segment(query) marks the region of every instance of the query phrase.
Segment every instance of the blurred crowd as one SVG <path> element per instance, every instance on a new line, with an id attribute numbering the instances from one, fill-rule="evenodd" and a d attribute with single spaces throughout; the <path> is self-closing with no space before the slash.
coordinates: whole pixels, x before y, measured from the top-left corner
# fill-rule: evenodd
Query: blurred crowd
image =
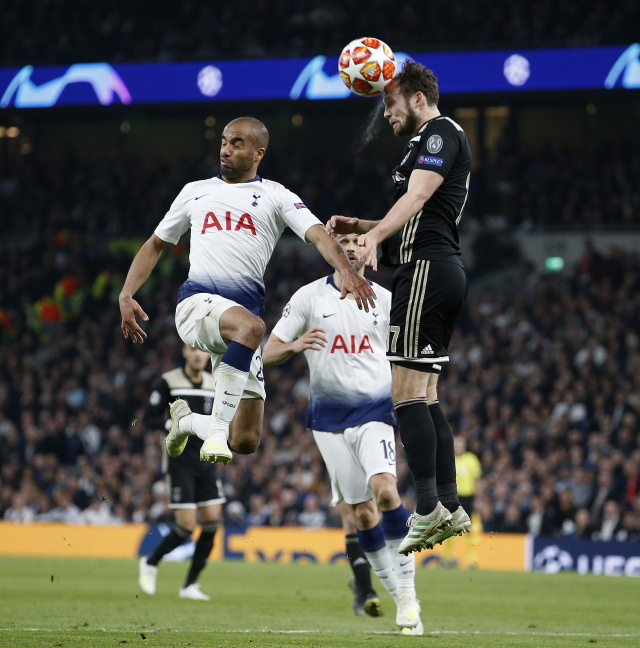
<path id="1" fill-rule="evenodd" d="M 473 173 L 475 185 L 475 213 L 497 215 L 511 226 L 529 229 L 538 228 L 572 230 L 582 230 L 585 225 L 593 229 L 637 227 L 637 215 L 640 210 L 640 188 L 635 180 L 640 174 L 640 154 L 636 149 L 611 146 L 591 153 L 547 150 L 534 155 L 502 149 L 496 161 L 487 161 L 478 171 Z"/>
<path id="2" fill-rule="evenodd" d="M 215 174 L 208 162 L 152 166 L 125 160 L 101 164 L 25 156 L 0 176 L 0 212 L 10 214 L 0 245 L 0 477 L 0 518 L 16 521 L 51 520 L 97 524 L 168 521 L 172 518 L 160 469 L 161 432 L 142 427 L 143 411 L 158 375 L 182 363 L 173 317 L 177 289 L 187 275 L 188 241 L 163 257 L 157 270 L 138 296 L 149 317 L 147 343 L 135 346 L 121 336 L 117 297 L 130 261 L 185 182 Z M 453 427 L 482 462 L 483 475 L 478 484 L 475 506 L 486 530 L 560 534 L 619 540 L 640 538 L 640 261 L 616 249 L 604 257 L 588 247 L 575 275 L 530 276 L 516 300 L 497 293 L 473 297 L 460 317 L 451 347 L 451 365 L 442 375 L 439 392 Z M 238 457 L 220 471 L 228 501 L 225 511 L 227 524 L 301 525 L 309 528 L 339 524 L 338 512 L 330 507 L 330 484 L 319 453 L 303 424 L 308 395 L 308 375 L 303 357 L 266 371 L 267 394 L 263 440 L 258 454 Z M 265 173 L 300 193 L 312 210 L 322 216 L 339 211 L 361 215 L 366 208 L 356 188 L 361 180 L 386 192 L 366 197 L 388 205 L 392 191 L 385 166 L 360 162 L 340 184 L 341 161 L 324 162 L 326 173 L 307 174 L 305 164 L 280 166 L 275 155 Z M 330 272 L 318 255 L 302 256 L 295 246 L 279 247 L 268 268 L 265 322 L 270 333 L 290 295 L 302 285 Z M 403 456 L 399 456 L 398 479 L 408 507 L 412 505 L 413 487 Z M 483 219 L 483 193 L 480 189 L 472 192 L 464 220 Z M 630 168 L 623 164 L 614 179 L 619 184 Z M 389 272 L 374 278 L 388 283 Z M 338 188 L 324 192 L 324 182 Z"/>
<path id="3" fill-rule="evenodd" d="M 129 0 L 98 0 L 86 6 L 67 0 L 5 0 L 0 23 L 0 56 L 5 66 L 103 61 L 114 62 L 187 60 L 226 58 L 336 54 L 354 38 L 367 35 L 381 38 L 396 50 L 417 51 L 460 48 L 569 46 L 629 43 L 636 41 L 640 10 L 637 2 L 626 0 L 610 3 L 581 0 L 564 3 L 541 0 L 535 3 L 498 2 L 487 0 L 432 0 L 428 3 L 410 0 L 397 7 L 373 0 L 364 5 L 356 0 L 307 0 L 303 2 L 290 0 L 244 0 L 231 4 L 211 3 Z"/>

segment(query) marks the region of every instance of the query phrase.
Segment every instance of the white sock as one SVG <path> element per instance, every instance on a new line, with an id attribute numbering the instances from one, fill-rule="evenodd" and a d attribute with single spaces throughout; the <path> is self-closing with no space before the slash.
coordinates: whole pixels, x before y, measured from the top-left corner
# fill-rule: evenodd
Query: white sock
<path id="1" fill-rule="evenodd" d="M 249 376 L 249 372 L 244 372 L 223 362 L 219 366 L 216 378 L 215 394 L 212 415 L 216 423 L 229 425 L 236 413 Z"/>
<path id="2" fill-rule="evenodd" d="M 200 439 L 205 440 L 217 431 L 224 431 L 228 439 L 229 425 L 234 417 L 243 394 L 249 374 L 230 366 L 225 363 L 221 363 L 217 373 L 215 394 L 212 414 L 208 416 L 199 414 L 193 414 L 182 418 L 179 422 L 179 428 L 181 432 L 187 432 L 197 435 Z"/>
<path id="3" fill-rule="evenodd" d="M 388 549 L 393 564 L 395 577 L 397 582 L 398 592 L 398 597 L 408 594 L 414 598 L 416 597 L 415 584 L 415 555 L 412 553 L 407 556 L 398 553 L 398 548 L 403 538 L 397 539 L 385 539 L 387 549 Z"/>
<path id="4" fill-rule="evenodd" d="M 208 429 L 211 423 L 211 415 L 203 415 L 194 413 L 179 420 L 179 428 L 181 432 L 186 432 L 198 436 L 201 440 L 206 440 Z"/>
<path id="5" fill-rule="evenodd" d="M 397 598 L 397 583 L 396 574 L 390 553 L 386 546 L 374 552 L 364 551 L 364 552 L 371 566 L 379 580 L 395 601 Z"/>

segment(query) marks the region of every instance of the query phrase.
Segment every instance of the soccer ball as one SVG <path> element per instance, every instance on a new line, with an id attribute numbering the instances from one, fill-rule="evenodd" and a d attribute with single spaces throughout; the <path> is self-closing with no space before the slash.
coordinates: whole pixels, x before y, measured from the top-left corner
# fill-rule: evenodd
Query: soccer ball
<path id="1" fill-rule="evenodd" d="M 373 96 L 381 94 L 396 74 L 396 61 L 393 51 L 382 41 L 375 38 L 366 37 L 353 40 L 342 51 L 339 61 L 339 73 L 346 86 L 354 93 L 360 96 Z"/>

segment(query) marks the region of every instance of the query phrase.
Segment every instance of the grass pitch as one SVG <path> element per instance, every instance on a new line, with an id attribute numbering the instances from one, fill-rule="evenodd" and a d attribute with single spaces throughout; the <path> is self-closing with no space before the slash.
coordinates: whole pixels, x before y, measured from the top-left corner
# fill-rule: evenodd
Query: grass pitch
<path id="1" fill-rule="evenodd" d="M 446 648 L 616 646 L 640 646 L 640 579 L 586 576 L 418 570 L 417 590 L 423 606 L 424 637 L 408 637 L 397 634 L 393 602 L 376 581 L 386 614 L 381 618 L 356 617 L 351 610 L 351 594 L 346 585 L 350 570 L 345 565 L 310 565 L 232 562 L 210 563 L 201 578 L 202 590 L 212 596 L 211 603 L 177 599 L 177 594 L 186 573 L 187 563 L 161 563 L 156 597 L 147 597 L 138 590 L 136 561 L 39 558 L 0 558 L 0 646 L 69 648 L 77 646 L 101 647 L 250 648 L 326 647 L 381 648 L 416 645 Z"/>

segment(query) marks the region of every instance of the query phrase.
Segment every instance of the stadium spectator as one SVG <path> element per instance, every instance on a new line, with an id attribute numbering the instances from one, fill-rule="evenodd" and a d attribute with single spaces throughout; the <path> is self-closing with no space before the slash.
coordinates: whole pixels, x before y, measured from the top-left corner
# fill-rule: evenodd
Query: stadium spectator
<path id="1" fill-rule="evenodd" d="M 149 310 L 149 343 L 126 350 L 120 336 L 115 299 L 141 232 L 149 229 L 187 177 L 204 177 L 215 173 L 209 164 L 180 166 L 89 163 L 67 158 L 55 166 L 27 155 L 0 175 L 0 212 L 14 214 L 0 243 L 0 308 L 12 323 L 0 316 L 0 517 L 13 508 L 32 509 L 37 519 L 74 519 L 98 494 L 116 518 L 143 523 L 167 519 L 166 494 L 151 489 L 160 479 L 160 437 L 142 426 L 141 409 L 158 375 L 175 366 L 182 346 L 175 333 L 171 307 L 186 272 L 184 247 L 162 259 L 160 271 L 173 278 L 141 299 Z M 439 384 L 453 428 L 481 460 L 483 475 L 477 482 L 475 505 L 487 531 L 498 530 L 506 520 L 541 535 L 560 534 L 569 519 L 577 529 L 603 529 L 603 509 L 610 500 L 619 506 L 620 530 L 637 539 L 640 527 L 640 397 L 640 259 L 619 249 L 600 254 L 590 245 L 574 274 L 550 278 L 531 276 L 526 289 L 511 299 L 497 293 L 474 294 L 462 315 L 452 345 L 452 363 Z M 222 474 L 226 496 L 243 508 L 233 521 L 244 525 L 245 510 L 274 526 L 297 524 L 308 492 L 315 495 L 326 525 L 336 521 L 329 509 L 330 491 L 318 452 L 304 426 L 308 382 L 304 363 L 296 360 L 267 371 L 264 436 L 258 456 L 234 460 Z M 288 296 L 305 283 L 330 273 L 322 262 L 308 262 L 293 249 L 283 248 L 267 271 L 266 329 L 272 329 Z M 42 320 L 42 299 L 54 299 L 57 285 L 68 275 L 79 278 L 75 303 L 60 298 L 62 321 Z M 578 169 L 579 156 L 567 154 L 550 168 L 562 169 L 567 186 L 592 185 L 604 202 L 613 196 Z M 316 159 L 318 181 L 313 210 L 329 214 L 333 194 L 323 182 L 341 172 L 340 159 L 334 169 Z M 609 153 L 634 211 L 636 157 L 613 151 Z M 387 202 L 384 175 L 363 163 L 353 182 L 376 179 L 382 193 L 368 192 L 364 202 Z M 287 170 L 277 168 L 274 176 L 300 191 L 311 160 Z M 399 456 L 398 483 L 406 501 L 413 497 L 411 480 Z M 499 172 L 517 186 L 529 177 L 515 164 Z M 550 209 L 559 214 L 572 191 L 557 191 Z M 470 197 L 469 214 L 482 218 L 477 192 Z M 535 169 L 544 182 L 556 182 L 553 170 Z M 620 212 L 601 204 L 613 223 Z M 252 495 L 264 496 L 264 505 L 251 507 Z M 498 187 L 498 180 L 489 174 L 484 187 Z M 347 207 L 359 197 L 345 192 Z M 587 171 L 594 158 L 581 156 Z"/>
<path id="2" fill-rule="evenodd" d="M 423 29 L 426 7 L 416 0 L 408 0 L 397 10 L 384 12 L 381 5 L 372 5 L 372 11 L 359 12 L 358 2 L 315 1 L 302 3 L 286 0 L 277 3 L 238 1 L 232 7 L 184 2 L 178 7 L 166 0 L 149 3 L 127 3 L 123 0 L 99 1 L 82 10 L 69 0 L 45 3 L 30 1 L 7 0 L 3 7 L 3 20 L 0 24 L 1 55 L 6 65 L 71 63 L 90 61 L 161 61 L 223 58 L 335 54 L 353 38 L 353 14 L 358 12 L 358 31 L 381 37 L 396 49 L 421 52 L 425 47 Z M 547 2 L 531 4 L 465 0 L 455 3 L 433 0 L 428 6 L 429 30 L 428 49 L 530 47 L 632 43 L 636 37 L 633 27 L 640 22 L 637 2 L 620 2 L 614 6 L 577 0 L 567 5 Z M 241 27 L 236 19 L 238 15 L 245 16 Z"/>

